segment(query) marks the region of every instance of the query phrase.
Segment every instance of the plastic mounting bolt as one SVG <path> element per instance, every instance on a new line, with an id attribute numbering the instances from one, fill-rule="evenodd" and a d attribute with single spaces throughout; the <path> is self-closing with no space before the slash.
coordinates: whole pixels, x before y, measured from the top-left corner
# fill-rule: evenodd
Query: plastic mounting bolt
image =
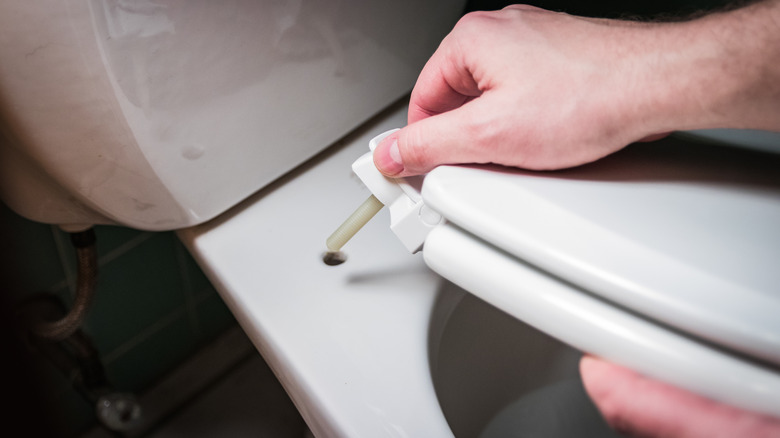
<path id="1" fill-rule="evenodd" d="M 424 177 L 420 176 L 401 178 L 389 178 L 380 173 L 376 168 L 373 161 L 373 151 L 380 142 L 398 129 L 393 129 L 375 137 L 368 143 L 371 151 L 357 159 L 352 166 L 354 172 L 381 203 L 389 207 L 390 215 L 390 227 L 409 252 L 415 253 L 422 249 L 423 244 L 430 230 L 444 221 L 440 214 L 425 205 L 420 194 Z"/>

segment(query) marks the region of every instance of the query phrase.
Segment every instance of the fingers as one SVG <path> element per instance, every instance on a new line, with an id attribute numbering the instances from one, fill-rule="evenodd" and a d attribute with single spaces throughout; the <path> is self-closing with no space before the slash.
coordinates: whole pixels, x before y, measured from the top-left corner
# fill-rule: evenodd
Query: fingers
<path id="1" fill-rule="evenodd" d="M 495 114 L 496 108 L 480 104 L 492 87 L 489 81 L 474 72 L 476 61 L 484 51 L 475 41 L 484 37 L 485 23 L 496 19 L 496 13 L 478 12 L 465 15 L 443 42 L 426 64 L 419 76 L 411 95 L 407 127 L 384 140 L 374 151 L 374 160 L 377 168 L 387 176 L 401 177 L 426 173 L 441 164 L 480 162 L 495 158 L 490 151 L 480 147 L 485 144 L 475 137 L 486 138 L 497 128 L 484 123 L 486 114 Z M 480 122 L 483 128 L 481 133 L 474 129 Z M 476 111 L 476 107 L 483 107 L 483 112 Z"/>
<path id="2" fill-rule="evenodd" d="M 479 95 L 480 93 L 469 72 L 459 66 L 457 61 L 447 58 L 439 50 L 428 62 L 419 76 L 411 95 L 409 108 L 408 123 L 411 124 L 430 116 L 441 114 L 460 107 L 472 97 Z"/>
<path id="3" fill-rule="evenodd" d="M 464 57 L 460 50 L 461 45 L 457 43 L 458 36 L 454 30 L 443 42 L 426 64 L 419 76 L 411 95 L 408 113 L 408 126 L 387 138 L 377 147 L 374 153 L 375 165 L 384 175 L 398 177 L 426 173 L 438 164 L 462 162 L 464 158 L 462 151 L 463 139 L 455 139 L 455 131 L 462 130 L 462 123 L 467 111 L 461 110 L 464 105 L 482 94 L 477 83 L 465 63 Z"/>
<path id="4" fill-rule="evenodd" d="M 403 128 L 382 141 L 374 151 L 374 162 L 378 170 L 387 176 L 398 177 L 423 174 L 442 164 L 499 162 L 501 158 L 496 156 L 494 145 L 500 144 L 489 140 L 494 129 L 487 129 L 488 125 L 498 125 L 485 117 L 486 112 L 481 110 L 486 100 L 482 97 L 465 104 L 459 108 L 431 117 L 420 120 Z"/>
<path id="5" fill-rule="evenodd" d="M 669 385 L 647 378 L 627 369 L 590 356 L 584 356 L 580 363 L 580 370 L 586 390 L 607 421 L 613 428 L 630 436 L 653 437 L 705 438 L 747 436 L 754 437 L 780 437 L 780 420 L 727 406 Z"/>
<path id="6" fill-rule="evenodd" d="M 466 65 L 465 58 L 469 54 L 463 54 L 460 50 L 461 45 L 455 42 L 457 35 L 450 34 L 443 42 L 421 71 L 411 95 L 409 109 L 408 123 L 411 124 L 430 116 L 441 114 L 460 107 L 472 98 L 481 95 L 478 85 Z"/>
<path id="7" fill-rule="evenodd" d="M 456 127 L 460 125 L 461 109 L 420 120 L 405 127 L 383 140 L 374 151 L 374 162 L 378 170 L 385 175 L 393 177 L 401 177 L 426 173 L 438 165 L 443 164 L 463 162 L 462 144 L 456 136 Z"/>

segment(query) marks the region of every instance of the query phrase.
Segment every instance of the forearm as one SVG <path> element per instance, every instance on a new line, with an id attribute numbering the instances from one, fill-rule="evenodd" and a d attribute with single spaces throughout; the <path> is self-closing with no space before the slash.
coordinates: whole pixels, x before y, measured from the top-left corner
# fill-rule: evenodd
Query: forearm
<path id="1" fill-rule="evenodd" d="M 780 130 L 780 0 L 771 0 L 758 3 L 733 11 L 713 14 L 690 22 L 662 24 L 644 27 L 645 34 L 638 41 L 653 41 L 644 54 L 644 62 L 637 64 L 649 70 L 639 82 L 642 106 L 638 115 L 646 124 L 646 130 L 660 132 L 685 129 L 725 128 Z"/>

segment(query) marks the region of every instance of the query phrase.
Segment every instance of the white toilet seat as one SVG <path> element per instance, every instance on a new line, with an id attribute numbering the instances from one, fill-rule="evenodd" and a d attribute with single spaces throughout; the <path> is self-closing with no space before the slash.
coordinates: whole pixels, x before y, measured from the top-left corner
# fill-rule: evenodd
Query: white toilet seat
<path id="1" fill-rule="evenodd" d="M 735 406 L 780 417 L 780 373 L 723 352 L 661 326 L 633 313 L 625 311 L 566 282 L 548 275 L 483 242 L 449 223 L 432 231 L 427 240 L 424 252 L 426 263 L 436 271 L 465 289 L 515 317 L 568 344 L 655 378 Z M 480 266 L 477 270 L 471 260 L 480 260 Z"/>
<path id="2" fill-rule="evenodd" d="M 711 145 L 697 145 L 670 139 L 662 143 L 636 145 L 593 164 L 559 172 L 539 173 L 485 166 L 442 166 L 427 175 L 422 191 L 424 202 L 451 222 L 429 233 L 423 251 L 427 264 L 448 279 L 521 320 L 581 350 L 593 353 L 657 378 L 735 406 L 780 417 L 780 272 L 775 268 L 780 255 L 780 159 L 778 155 Z"/>

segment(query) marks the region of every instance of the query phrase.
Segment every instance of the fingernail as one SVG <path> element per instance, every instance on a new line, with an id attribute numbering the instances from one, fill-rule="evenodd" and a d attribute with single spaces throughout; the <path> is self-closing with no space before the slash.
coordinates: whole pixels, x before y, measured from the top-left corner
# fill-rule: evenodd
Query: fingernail
<path id="1" fill-rule="evenodd" d="M 383 141 L 376 149 L 374 156 L 374 161 L 377 168 L 380 172 L 386 175 L 391 176 L 401 173 L 404 169 L 403 163 L 400 154 L 397 140 L 395 136 Z M 386 143 L 391 141 L 393 142 L 387 147 Z"/>

